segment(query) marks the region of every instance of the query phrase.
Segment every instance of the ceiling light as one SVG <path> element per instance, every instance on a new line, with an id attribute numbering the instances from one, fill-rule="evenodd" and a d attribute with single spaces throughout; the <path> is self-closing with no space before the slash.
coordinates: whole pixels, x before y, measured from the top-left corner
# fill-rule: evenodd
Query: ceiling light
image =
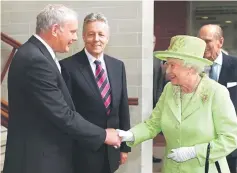
<path id="1" fill-rule="evenodd" d="M 226 21 L 224 22 L 226 23 L 231 23 L 233 22 L 228 20 Z"/>
<path id="2" fill-rule="evenodd" d="M 208 16 L 202 16 L 204 17 L 200 17 L 203 19 L 208 19 Z"/>

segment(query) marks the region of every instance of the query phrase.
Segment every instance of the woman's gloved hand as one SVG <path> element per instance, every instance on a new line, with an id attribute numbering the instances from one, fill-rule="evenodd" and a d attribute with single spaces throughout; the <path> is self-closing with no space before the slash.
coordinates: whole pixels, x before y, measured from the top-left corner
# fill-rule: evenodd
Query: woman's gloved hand
<path id="1" fill-rule="evenodd" d="M 118 129 L 116 129 L 116 130 L 121 138 L 122 138 L 122 142 L 130 142 L 134 141 L 134 137 L 132 132 L 130 131 L 126 131 Z"/>
<path id="2" fill-rule="evenodd" d="M 180 147 L 182 148 L 172 149 L 170 154 L 168 154 L 167 158 L 171 159 L 177 162 L 183 162 L 188 160 L 191 159 L 195 158 L 196 156 L 195 148 L 193 147 Z"/>

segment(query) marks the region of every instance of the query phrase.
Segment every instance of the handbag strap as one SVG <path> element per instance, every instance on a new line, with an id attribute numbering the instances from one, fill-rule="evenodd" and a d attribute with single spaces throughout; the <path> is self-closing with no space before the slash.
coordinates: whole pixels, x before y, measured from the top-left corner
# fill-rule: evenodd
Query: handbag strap
<path id="1" fill-rule="evenodd" d="M 216 160 L 215 165 L 217 169 L 218 173 L 222 173 L 221 172 L 220 166 L 218 160 L 217 162 Z"/>
<path id="2" fill-rule="evenodd" d="M 206 156 L 205 167 L 205 173 L 208 173 L 209 171 L 209 162 L 210 148 L 210 143 L 208 143 Z"/>
<path id="3" fill-rule="evenodd" d="M 210 149 L 210 143 L 208 143 L 206 156 L 205 167 L 205 173 L 208 173 L 209 171 L 209 163 Z M 215 165 L 217 169 L 218 173 L 222 173 L 221 172 L 220 166 L 218 160 L 217 162 L 216 160 Z"/>

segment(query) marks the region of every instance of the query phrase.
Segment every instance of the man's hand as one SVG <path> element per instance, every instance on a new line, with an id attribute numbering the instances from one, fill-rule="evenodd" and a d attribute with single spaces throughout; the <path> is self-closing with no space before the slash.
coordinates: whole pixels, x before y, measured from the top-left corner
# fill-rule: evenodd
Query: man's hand
<path id="1" fill-rule="evenodd" d="M 168 156 L 167 157 L 177 162 L 183 162 L 196 157 L 196 155 L 195 148 L 193 147 L 180 147 L 182 148 L 172 149 L 171 152 L 173 153 L 168 154 Z"/>
<path id="2" fill-rule="evenodd" d="M 119 136 L 117 131 L 115 129 L 109 128 L 111 129 L 106 129 L 106 137 L 105 142 L 107 145 L 111 145 L 116 147 L 119 148 L 121 144 L 121 140 Z"/>
<path id="3" fill-rule="evenodd" d="M 120 155 L 120 165 L 124 164 L 127 160 L 128 154 L 128 153 L 121 152 Z"/>

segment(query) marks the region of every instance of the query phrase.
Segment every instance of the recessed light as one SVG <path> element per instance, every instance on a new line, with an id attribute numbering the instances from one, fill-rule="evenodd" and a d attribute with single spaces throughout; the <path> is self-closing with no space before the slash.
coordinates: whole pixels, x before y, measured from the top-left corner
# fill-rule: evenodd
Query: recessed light
<path id="1" fill-rule="evenodd" d="M 208 19 L 208 16 L 202 16 L 204 17 L 200 17 L 203 19 Z"/>
<path id="2" fill-rule="evenodd" d="M 233 22 L 228 20 L 226 21 L 224 22 L 226 23 L 231 23 Z"/>

